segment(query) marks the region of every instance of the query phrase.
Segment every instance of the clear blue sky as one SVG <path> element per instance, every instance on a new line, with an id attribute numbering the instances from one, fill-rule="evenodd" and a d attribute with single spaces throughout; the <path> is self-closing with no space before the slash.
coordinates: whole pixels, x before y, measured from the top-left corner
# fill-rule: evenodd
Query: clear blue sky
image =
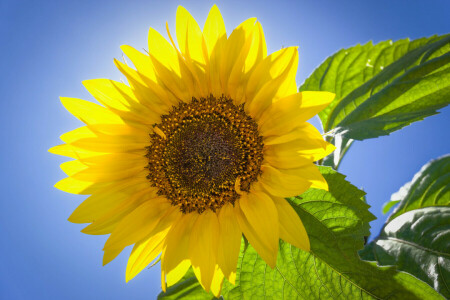
<path id="1" fill-rule="evenodd" d="M 66 218 L 84 198 L 56 190 L 52 185 L 64 177 L 58 166 L 64 159 L 48 153 L 48 148 L 59 143 L 59 135 L 81 125 L 61 106 L 58 96 L 92 99 L 81 84 L 82 79 L 109 78 L 117 80 L 123 78 L 113 65 L 113 58 L 121 58 L 120 44 L 128 44 L 140 49 L 147 47 L 147 29 L 151 26 L 164 33 L 165 20 L 174 28 L 176 7 L 180 4 L 186 7 L 202 25 L 214 1 L 44 1 L 2 0 L 0 4 L 1 114 L 1 126 L 2 144 L 0 148 L 2 201 L 0 205 L 0 299 L 154 299 L 160 290 L 159 266 L 144 271 L 129 283 L 125 283 L 125 269 L 129 249 L 106 267 L 101 267 L 104 236 L 91 236 L 79 233 L 83 226 L 69 223 Z M 415 38 L 450 32 L 450 2 L 446 0 L 423 1 L 217 1 L 229 32 L 242 21 L 250 17 L 258 17 L 265 31 L 269 53 L 283 46 L 300 45 L 299 85 L 329 55 L 341 48 L 372 40 L 376 42 L 388 39 Z M 372 223 L 373 233 L 377 233 L 385 218 L 380 212 L 383 203 L 406 182 L 429 160 L 449 152 L 450 109 L 446 108 L 439 114 L 386 137 L 356 143 L 345 158 L 340 170 L 357 186 L 365 189 L 373 213 L 380 219 Z"/>

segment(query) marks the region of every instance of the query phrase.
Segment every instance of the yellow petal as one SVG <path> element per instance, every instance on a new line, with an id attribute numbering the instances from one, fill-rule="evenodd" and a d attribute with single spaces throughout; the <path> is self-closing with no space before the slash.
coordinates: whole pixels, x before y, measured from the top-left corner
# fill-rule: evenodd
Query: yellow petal
<path id="1" fill-rule="evenodd" d="M 235 59 L 227 81 L 227 85 L 226 90 L 237 105 L 241 104 L 243 95 L 244 88 L 244 84 L 245 80 L 243 78 L 248 78 L 249 73 L 253 66 L 256 59 L 258 47 L 257 48 L 259 34 L 258 36 L 256 32 L 257 26 L 253 26 L 248 30 L 248 34 L 245 35 L 245 39 L 243 47 L 240 50 L 239 55 Z M 249 65 L 248 69 L 245 68 L 247 60 Z M 249 64 L 253 62 L 253 65 Z"/>
<path id="2" fill-rule="evenodd" d="M 119 115 L 123 118 L 145 124 L 153 124 L 158 121 L 159 121 L 158 114 L 149 109 L 138 101 L 130 87 L 122 83 L 106 79 L 95 79 L 91 80 L 87 80 L 83 81 L 83 84 L 90 93 L 101 103 Z"/>
<path id="3" fill-rule="evenodd" d="M 70 141 L 67 141 L 63 139 L 66 143 L 70 143 L 81 138 L 86 138 L 98 136 L 98 134 L 115 135 L 134 135 L 138 136 L 142 139 L 144 136 L 148 136 L 150 132 L 148 127 L 139 127 L 131 126 L 128 124 L 95 124 L 86 126 L 88 130 L 92 131 L 92 134 L 84 136 L 84 135 Z"/>
<path id="4" fill-rule="evenodd" d="M 288 170 L 284 169 L 277 169 L 271 166 L 267 165 L 262 165 L 261 169 L 262 173 L 259 182 L 271 195 L 281 197 L 291 197 L 296 196 L 301 194 L 308 189 L 312 185 L 307 180 L 298 176 L 292 175 L 288 173 Z M 298 170 L 297 168 L 292 170 Z"/>
<path id="5" fill-rule="evenodd" d="M 166 289 L 167 285 L 166 287 L 165 273 L 164 269 L 161 268 L 161 288 L 164 293 L 166 292 Z"/>
<path id="6" fill-rule="evenodd" d="M 207 72 L 209 72 L 209 84 L 211 93 L 216 97 L 220 97 L 223 93 L 223 91 L 220 79 L 220 73 L 221 61 L 225 54 L 225 47 L 227 40 L 224 22 L 218 8 L 214 5 L 211 9 L 205 24 L 203 31 L 204 37 L 208 48 L 208 52 L 210 56 L 210 61 Z"/>
<path id="7" fill-rule="evenodd" d="M 150 27 L 148 36 L 149 52 L 152 63 L 156 61 L 167 69 L 173 71 L 178 78 L 182 78 L 181 77 L 180 65 L 178 63 L 177 54 L 175 50 L 165 38 L 158 32 L 154 29 Z M 158 69 L 155 64 L 155 68 L 158 72 Z"/>
<path id="8" fill-rule="evenodd" d="M 336 148 L 333 144 L 329 143 L 327 143 L 325 150 L 322 155 L 324 156 L 320 158 L 322 158 L 327 156 L 336 150 Z"/>
<path id="9" fill-rule="evenodd" d="M 61 167 L 66 164 L 66 170 L 62 169 L 69 175 L 76 179 L 94 182 L 105 182 L 119 180 L 132 177 L 138 173 L 142 172 L 147 164 L 147 159 L 141 155 L 137 154 L 137 155 L 130 153 L 114 153 L 92 157 L 84 158 L 80 160 L 71 162 L 63 163 Z"/>
<path id="10" fill-rule="evenodd" d="M 264 145 L 272 145 L 285 143 L 297 140 L 302 138 L 306 135 L 308 139 L 313 139 L 317 145 L 319 143 L 321 148 L 326 147 L 326 143 L 323 138 L 323 137 L 320 133 L 314 126 L 307 122 L 303 122 L 303 123 L 289 132 L 284 134 L 269 136 L 264 136 Z"/>
<path id="11" fill-rule="evenodd" d="M 246 108 L 248 112 L 253 118 L 258 119 L 263 112 L 274 102 L 279 99 L 287 96 L 293 92 L 289 89 L 290 77 L 295 76 L 298 65 L 298 52 L 296 47 L 289 47 L 276 52 L 265 58 L 255 69 L 248 81 L 246 92 Z"/>
<path id="12" fill-rule="evenodd" d="M 228 81 L 228 89 L 230 96 L 238 105 L 243 103 L 245 100 L 244 96 L 246 83 L 255 67 L 257 65 L 267 56 L 267 52 L 263 30 L 260 23 L 256 21 L 256 24 L 247 38 L 243 48 L 238 58 L 235 62 Z"/>
<path id="13" fill-rule="evenodd" d="M 186 273 L 189 269 L 192 263 L 188 260 L 184 260 L 179 264 L 178 264 L 175 268 L 168 272 L 166 276 L 167 282 L 167 286 L 171 286 L 177 283 Z"/>
<path id="14" fill-rule="evenodd" d="M 264 160 L 272 166 L 278 169 L 283 169 L 298 168 L 305 165 L 311 164 L 311 160 L 302 156 L 294 149 L 288 147 L 284 148 L 284 147 L 280 149 L 280 145 L 267 145 L 264 149 Z M 282 145 L 286 144 L 281 144 Z"/>
<path id="15" fill-rule="evenodd" d="M 115 249 L 130 245 L 137 242 L 149 234 L 154 229 L 161 218 L 171 205 L 169 201 L 163 197 L 162 197 L 149 200 L 142 204 L 122 220 L 113 231 L 105 244 L 104 249 Z"/>
<path id="16" fill-rule="evenodd" d="M 245 62 L 244 70 L 246 73 L 253 69 L 257 65 L 263 60 L 267 57 L 267 48 L 264 34 L 262 26 L 260 22 L 256 22 L 255 30 L 251 47 L 247 58 Z"/>
<path id="17" fill-rule="evenodd" d="M 99 153 L 97 152 L 91 152 L 91 151 L 75 147 L 71 145 L 66 144 L 62 144 L 53 147 L 48 150 L 51 153 L 58 155 L 60 155 L 77 159 L 89 157 L 99 155 Z"/>
<path id="18" fill-rule="evenodd" d="M 159 34 L 156 30 L 150 28 L 148 37 L 149 43 L 149 51 L 152 62 L 157 72 L 158 76 L 166 87 L 179 99 L 182 101 L 189 101 L 194 95 L 194 80 L 182 59 L 166 39 Z"/>
<path id="19" fill-rule="evenodd" d="M 139 140 L 139 136 L 117 136 L 113 137 L 109 136 L 100 136 L 97 138 L 93 138 L 81 139 L 77 141 L 72 144 L 73 148 L 77 155 L 71 157 L 80 158 L 84 158 L 93 156 L 101 154 L 112 153 L 130 153 L 137 154 L 143 156 L 148 152 L 145 148 L 149 146 L 149 141 L 143 142 Z M 148 134 L 146 139 L 149 139 Z"/>
<path id="20" fill-rule="evenodd" d="M 324 109 L 333 101 L 335 97 L 334 93 L 327 92 L 311 91 L 300 92 L 302 96 L 301 113 L 297 117 L 301 120 L 306 121 L 314 116 Z"/>
<path id="21" fill-rule="evenodd" d="M 156 114 L 161 114 L 162 111 L 168 111 L 171 105 L 176 105 L 179 101 L 172 92 L 167 90 L 165 86 L 160 82 L 150 80 L 126 64 L 115 59 L 114 63 L 121 73 L 125 75 L 130 85 L 133 89 L 133 92 L 142 104 L 146 106 L 151 110 L 154 110 Z"/>
<path id="22" fill-rule="evenodd" d="M 60 136 L 60 139 L 68 144 L 79 139 L 83 138 L 96 137 L 97 135 L 87 126 L 83 126 L 71 131 L 67 132 Z"/>
<path id="23" fill-rule="evenodd" d="M 334 94 L 326 92 L 300 92 L 284 98 L 280 99 L 272 104 L 261 116 L 258 122 L 261 134 L 265 136 L 277 135 L 279 136 L 285 134 L 298 127 L 325 108 L 334 98 Z"/>
<path id="24" fill-rule="evenodd" d="M 303 224 L 298 215 L 289 203 L 285 199 L 276 197 L 272 197 L 274 203 L 277 208 L 280 224 L 280 238 L 298 248 L 306 251 L 310 251 L 310 244 L 308 236 Z"/>
<path id="25" fill-rule="evenodd" d="M 304 148 L 297 151 L 300 155 L 309 159 L 312 161 L 317 161 L 325 157 L 334 151 L 336 148 L 335 146 L 327 142 L 326 141 L 323 148 L 312 148 L 308 149 Z"/>
<path id="26" fill-rule="evenodd" d="M 115 207 L 135 193 L 144 190 L 149 190 L 148 186 L 148 182 L 138 178 L 139 179 L 127 180 L 116 182 L 112 187 L 108 185 L 104 188 L 96 192 L 81 203 L 72 213 L 68 220 L 74 223 L 91 223 L 109 211 L 115 208 Z"/>
<path id="27" fill-rule="evenodd" d="M 131 253 L 127 264 L 126 273 L 126 282 L 132 279 L 138 274 L 158 256 L 161 252 L 163 248 L 163 243 L 168 231 L 170 227 L 158 233 L 135 244 Z"/>
<path id="28" fill-rule="evenodd" d="M 263 112 L 260 119 L 258 120 L 259 130 L 261 135 L 265 136 L 276 135 L 280 136 L 289 132 L 296 127 L 300 126 L 306 121 L 299 121 L 297 117 L 300 113 L 300 108 L 302 101 L 301 93 L 297 93 L 284 98 L 283 98 L 278 101 L 271 104 L 266 111 Z"/>
<path id="29" fill-rule="evenodd" d="M 99 156 L 98 152 L 103 153 L 120 153 L 133 152 L 142 156 L 145 156 L 146 152 L 147 152 L 146 147 L 148 147 L 150 143 L 149 133 L 142 134 L 137 132 L 135 134 L 125 135 L 110 135 L 97 133 L 96 137 L 81 138 L 74 141 L 70 143 L 71 146 L 76 147 L 75 150 L 80 149 L 86 151 L 96 152 Z M 80 152 L 79 150 L 76 152 Z"/>
<path id="30" fill-rule="evenodd" d="M 205 97 L 208 96 L 206 86 L 205 88 L 206 78 L 206 68 L 209 59 L 205 41 L 201 29 L 195 20 L 186 9 L 181 6 L 178 6 L 176 17 L 176 32 L 179 48 L 184 57 L 189 68 L 195 76 L 198 81 L 198 85 L 197 86 L 200 90 L 201 95 Z"/>
<path id="31" fill-rule="evenodd" d="M 283 48 L 273 53 L 268 56 L 256 66 L 255 71 L 251 75 L 247 84 L 246 89 L 246 98 L 249 100 L 253 98 L 263 86 L 268 82 L 279 76 L 283 71 L 287 69 L 293 57 L 297 51 L 296 47 L 290 47 L 286 48 Z"/>
<path id="32" fill-rule="evenodd" d="M 111 186 L 113 184 L 108 182 L 98 183 L 83 181 L 78 180 L 71 177 L 67 177 L 57 182 L 54 186 L 58 189 L 68 193 L 77 194 L 82 194 L 86 195 L 91 194 L 107 186 Z"/>
<path id="33" fill-rule="evenodd" d="M 180 219 L 183 214 L 180 210 L 178 206 L 171 206 L 161 218 L 159 222 L 154 229 L 151 234 L 153 233 L 157 233 L 161 231 L 165 230 L 170 227 Z"/>
<path id="34" fill-rule="evenodd" d="M 79 160 L 71 160 L 73 161 L 68 161 L 61 164 L 60 167 L 64 173 L 68 176 L 72 176 L 77 173 L 82 171 L 88 169 L 88 166 L 84 164 Z M 79 179 L 81 178 L 78 178 L 74 177 L 74 178 Z M 88 181 L 90 180 L 85 180 Z"/>
<path id="35" fill-rule="evenodd" d="M 96 212 L 90 211 L 80 211 L 81 215 L 75 218 L 71 216 L 70 220 L 78 223 L 85 222 L 87 218 L 86 214 L 95 217 L 88 220 L 93 223 L 89 225 L 80 231 L 86 234 L 99 235 L 110 234 L 122 220 L 126 216 L 143 203 L 150 199 L 157 197 L 157 190 L 152 187 L 147 186 L 143 189 L 137 190 L 127 196 L 123 196 L 122 201 L 117 200 L 115 205 L 109 208 L 100 209 Z M 114 187 L 118 182 L 114 182 L 110 187 Z M 85 218 L 84 220 L 79 218 Z"/>
<path id="36" fill-rule="evenodd" d="M 74 150 L 70 145 L 64 144 L 60 144 L 49 149 L 48 151 L 53 154 L 70 157 L 73 158 L 78 158 L 75 151 Z"/>
<path id="37" fill-rule="evenodd" d="M 310 161 L 316 161 L 326 156 L 334 150 L 334 146 L 323 140 L 323 139 L 319 132 L 311 124 L 305 123 L 305 125 L 296 129 L 296 138 L 284 143 L 275 144 L 271 145 L 267 145 L 265 153 L 279 157 L 286 156 L 291 157 L 296 154 Z"/>
<path id="38" fill-rule="evenodd" d="M 146 143 L 147 147 L 150 141 L 148 136 L 152 129 L 143 130 L 123 124 L 96 124 L 81 127 L 61 135 L 60 139 L 69 144 L 70 144 L 78 149 L 75 145 L 81 141 L 95 141 L 109 143 L 115 143 L 141 144 Z M 97 154 L 103 151 L 97 150 Z M 94 150 L 91 146 L 90 149 Z"/>
<path id="39" fill-rule="evenodd" d="M 143 53 L 130 46 L 126 45 L 122 45 L 120 48 L 124 53 L 132 62 L 139 73 L 149 80 L 156 82 L 157 80 L 157 76 L 150 58 L 149 55 Z"/>
<path id="40" fill-rule="evenodd" d="M 219 298 L 220 296 L 223 283 L 224 276 L 222 272 L 218 266 L 216 265 L 215 271 L 214 274 L 211 285 L 211 291 L 216 298 Z"/>
<path id="41" fill-rule="evenodd" d="M 292 176 L 300 178 L 309 181 L 311 185 L 310 188 L 314 188 L 326 190 L 328 191 L 328 185 L 326 181 L 315 164 L 311 163 L 311 164 L 303 166 L 299 168 L 288 169 L 282 170 L 285 176 Z"/>
<path id="42" fill-rule="evenodd" d="M 210 210 L 207 210 L 199 215 L 196 222 L 192 228 L 189 252 L 190 258 L 194 272 L 200 283 L 205 290 L 209 291 L 214 273 L 217 256 L 219 229 L 219 223 L 216 214 Z"/>
<path id="43" fill-rule="evenodd" d="M 220 12 L 217 6 L 213 5 L 209 13 L 203 29 L 203 35 L 205 39 L 208 50 L 209 56 L 213 52 L 217 44 L 221 40 L 226 39 L 226 31 L 224 22 Z"/>
<path id="44" fill-rule="evenodd" d="M 117 257 L 123 250 L 123 248 L 119 249 L 115 249 L 107 250 L 104 251 L 103 260 L 103 266 L 107 265 L 109 263 Z"/>
<path id="45" fill-rule="evenodd" d="M 110 111 L 106 108 L 88 101 L 83 100 L 74 98 L 61 97 L 61 101 L 65 108 L 72 114 L 86 124 L 123 124 L 124 122 L 119 116 Z"/>
<path id="46" fill-rule="evenodd" d="M 284 135 L 267 137 L 263 139 L 265 146 L 265 159 L 270 160 L 275 159 L 287 162 L 290 159 L 299 159 L 296 157 L 302 156 L 304 160 L 315 161 L 329 154 L 333 149 L 328 142 L 324 141 L 322 136 L 310 123 L 304 123 L 301 126 Z M 301 165 L 293 164 L 292 166 L 282 167 L 279 168 L 295 168 Z"/>
<path id="47" fill-rule="evenodd" d="M 157 197 L 156 190 L 150 187 L 150 188 L 145 189 L 138 191 L 127 197 L 117 205 L 108 210 L 100 212 L 99 213 L 94 220 L 92 220 L 93 223 L 84 228 L 81 232 L 92 235 L 103 235 L 112 233 L 120 222 L 129 214 L 145 202 Z"/>
<path id="48" fill-rule="evenodd" d="M 220 79 L 222 88 L 225 95 L 229 95 L 228 86 L 228 81 L 230 77 L 232 71 L 236 64 L 238 64 L 237 68 L 241 67 L 243 63 L 243 58 L 245 58 L 249 50 L 251 43 L 247 42 L 254 30 L 256 18 L 250 18 L 242 23 L 235 29 L 233 31 L 228 39 L 225 44 L 223 54 L 221 58 L 220 71 Z"/>
<path id="49" fill-rule="evenodd" d="M 222 271 L 224 276 L 233 284 L 235 279 L 237 263 L 240 250 L 242 232 L 237 221 L 232 204 L 228 203 L 222 207 L 218 215 L 220 227 L 219 241 L 217 262 Z"/>
<path id="50" fill-rule="evenodd" d="M 186 264 L 186 261 L 190 261 L 189 258 L 189 247 L 190 239 L 192 228 L 198 216 L 198 213 L 192 213 L 188 214 L 183 214 L 180 218 L 176 220 L 168 233 L 164 243 L 164 248 L 161 260 L 161 269 L 164 274 L 166 274 L 174 269 L 181 264 Z M 163 279 L 165 283 L 165 278 L 163 278 Z"/>
<path id="51" fill-rule="evenodd" d="M 86 80 L 82 82 L 86 89 L 103 105 L 117 110 L 126 111 L 130 111 L 134 105 L 138 105 L 138 100 L 137 100 L 129 87 L 122 83 L 107 79 L 93 79 L 91 80 Z"/>
<path id="52" fill-rule="evenodd" d="M 271 268 L 275 267 L 278 250 L 279 236 L 279 231 L 278 216 L 276 208 L 271 198 L 266 193 L 258 191 L 243 194 L 239 200 L 239 207 L 236 208 L 238 222 L 245 236 L 261 257 Z"/>

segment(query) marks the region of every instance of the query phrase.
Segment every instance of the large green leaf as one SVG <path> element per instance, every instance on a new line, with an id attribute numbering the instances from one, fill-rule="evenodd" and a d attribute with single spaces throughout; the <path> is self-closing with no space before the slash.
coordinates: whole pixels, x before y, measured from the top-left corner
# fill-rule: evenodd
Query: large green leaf
<path id="1" fill-rule="evenodd" d="M 447 298 L 450 298 L 450 207 L 429 207 L 420 209 L 409 211 L 397 217 L 388 223 L 378 238 L 371 243 L 360 253 L 362 258 L 367 260 L 376 261 L 381 265 L 395 265 L 399 269 L 407 272 L 426 282 Z"/>
<path id="2" fill-rule="evenodd" d="M 450 205 L 450 155 L 446 155 L 431 161 L 424 165 L 419 172 L 415 174 L 412 180 L 404 185 L 400 190 L 391 196 L 391 201 L 385 204 L 385 206 L 400 200 L 400 203 L 388 220 L 391 220 L 404 213 L 415 209 L 432 206 L 446 206 Z"/>
<path id="3" fill-rule="evenodd" d="M 376 45 L 369 43 L 342 50 L 329 57 L 322 65 L 317 68 L 301 87 L 300 91 L 309 90 L 328 91 L 336 93 L 336 98 L 329 107 L 319 114 L 325 131 L 333 130 L 335 135 L 343 135 L 344 138 L 361 140 L 386 135 L 424 117 L 436 114 L 436 110 L 450 104 L 450 35 L 445 35 L 411 41 L 407 39 L 394 42 L 390 41 L 382 42 Z"/>
<path id="4" fill-rule="evenodd" d="M 346 181 L 344 176 L 328 168 L 321 167 L 321 171 L 329 184 L 330 192 L 311 188 L 299 198 L 293 198 L 289 201 L 301 218 L 309 235 L 311 244 L 311 252 L 302 251 L 285 242 L 281 242 L 276 268 L 271 270 L 250 245 L 241 254 L 238 264 L 236 287 L 228 283 L 224 285 L 223 294 L 225 299 L 327 299 L 439 299 L 441 298 L 431 287 L 408 274 L 386 267 L 380 268 L 372 263 L 361 261 L 357 253 L 363 246 L 365 237 L 370 233 L 368 223 L 375 218 L 368 210 L 368 206 L 362 199 L 364 193 Z"/>

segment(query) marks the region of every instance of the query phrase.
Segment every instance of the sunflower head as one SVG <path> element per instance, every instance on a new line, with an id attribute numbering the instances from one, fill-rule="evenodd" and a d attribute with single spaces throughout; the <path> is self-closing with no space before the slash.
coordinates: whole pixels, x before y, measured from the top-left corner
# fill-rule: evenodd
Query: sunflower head
<path id="1" fill-rule="evenodd" d="M 275 267 L 279 238 L 309 252 L 309 239 L 300 219 L 284 198 L 299 195 L 309 188 L 328 189 L 327 184 L 313 162 L 326 156 L 334 149 L 307 120 L 327 106 L 334 98 L 334 94 L 323 92 L 298 92 L 295 80 L 298 58 L 297 47 L 284 48 L 268 56 L 261 24 L 253 18 L 245 21 L 227 37 L 223 20 L 217 7 L 213 5 L 202 31 L 187 10 L 179 6 L 176 18 L 177 47 L 168 29 L 170 43 L 152 28 L 149 32 L 148 55 L 124 45 L 122 50 L 134 64 L 134 68 L 116 60 L 116 65 L 128 80 L 128 84 L 102 79 L 84 81 L 84 85 L 101 105 L 78 99 L 62 98 L 63 105 L 86 125 L 60 136 L 64 144 L 51 148 L 50 152 L 75 158 L 60 165 L 68 177 L 57 183 L 56 187 L 67 192 L 90 195 L 72 214 L 68 220 L 77 223 L 91 223 L 82 231 L 89 234 L 110 234 L 104 248 L 104 263 L 111 261 L 127 246 L 134 245 L 126 270 L 126 281 L 130 280 L 160 255 L 163 290 L 177 282 L 191 266 L 203 288 L 219 296 L 224 277 L 234 284 L 241 239 L 243 234 L 269 266 Z"/>
<path id="2" fill-rule="evenodd" d="M 236 106 L 231 99 L 222 96 L 218 99 L 211 95 L 206 98 L 198 99 L 194 98 L 188 103 L 182 102 L 171 110 L 168 114 L 163 116 L 160 124 L 155 125 L 156 131 L 151 136 L 151 140 L 147 155 L 149 162 L 148 167 L 149 173 L 147 177 L 153 185 L 158 188 L 160 194 L 168 198 L 174 206 L 179 206 L 183 213 L 190 213 L 194 211 L 201 213 L 208 209 L 215 212 L 227 203 L 234 204 L 240 195 L 241 191 L 249 192 L 251 183 L 257 181 L 263 159 L 263 138 L 258 133 L 257 123 L 245 113 L 243 105 Z"/>

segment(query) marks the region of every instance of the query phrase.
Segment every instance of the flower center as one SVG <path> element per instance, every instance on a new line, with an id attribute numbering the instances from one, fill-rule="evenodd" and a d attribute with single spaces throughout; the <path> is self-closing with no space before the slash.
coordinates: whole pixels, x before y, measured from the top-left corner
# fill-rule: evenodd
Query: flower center
<path id="1" fill-rule="evenodd" d="M 155 125 L 155 133 L 151 134 L 151 144 L 147 151 L 149 173 L 147 177 L 153 185 L 159 189 L 159 194 L 164 195 L 175 205 L 180 206 L 181 211 L 185 213 L 196 211 L 202 213 L 208 208 L 215 211 L 227 203 L 234 203 L 239 197 L 240 191 L 249 191 L 251 183 L 257 180 L 257 176 L 261 173 L 260 168 L 263 158 L 263 147 L 262 138 L 258 132 L 256 122 L 244 112 L 243 105 L 239 106 L 234 105 L 231 99 L 222 96 L 219 100 L 212 96 L 198 100 L 194 98 L 190 103 L 181 103 L 167 114 L 162 116 L 160 124 Z"/>

